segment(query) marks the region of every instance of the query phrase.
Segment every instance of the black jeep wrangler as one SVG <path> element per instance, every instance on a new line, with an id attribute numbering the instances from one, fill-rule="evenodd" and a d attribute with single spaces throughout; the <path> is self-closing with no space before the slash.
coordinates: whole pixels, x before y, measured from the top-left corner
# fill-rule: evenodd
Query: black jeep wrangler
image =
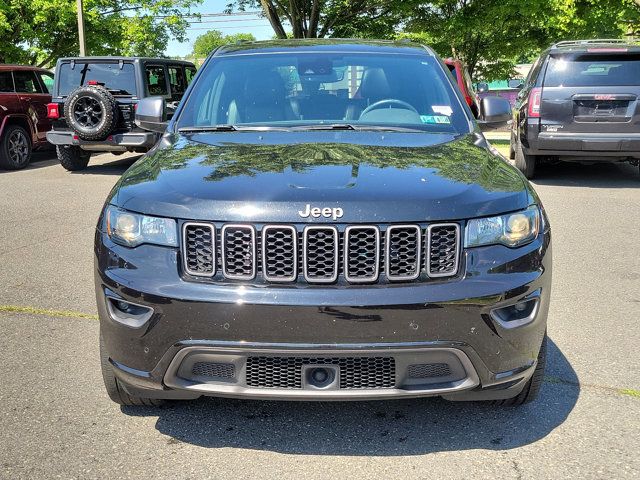
<path id="1" fill-rule="evenodd" d="M 165 99 L 169 118 L 182 97 L 196 70 L 191 62 L 165 59 L 120 57 L 59 58 L 56 67 L 56 76 L 51 103 L 48 107 L 48 115 L 52 122 L 52 130 L 46 134 L 48 141 L 56 146 L 58 159 L 64 168 L 71 171 L 81 170 L 87 166 L 91 153 L 109 151 L 117 155 L 127 151 L 144 153 L 154 146 L 159 137 L 158 133 L 147 131 L 136 126 L 134 122 L 134 116 L 137 104 L 140 99 L 151 96 L 158 96 Z"/>

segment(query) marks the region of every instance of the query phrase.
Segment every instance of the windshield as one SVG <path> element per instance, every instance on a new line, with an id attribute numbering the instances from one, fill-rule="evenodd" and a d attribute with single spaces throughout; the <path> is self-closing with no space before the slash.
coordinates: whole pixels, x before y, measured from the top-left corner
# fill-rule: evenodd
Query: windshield
<path id="1" fill-rule="evenodd" d="M 551 57 L 544 82 L 545 86 L 558 87 L 620 86 L 640 86 L 640 54 L 588 54 L 574 57 L 570 56 Z"/>
<path id="2" fill-rule="evenodd" d="M 136 91 L 136 85 L 134 71 L 134 65 L 130 63 L 124 63 L 121 65 L 118 63 L 76 63 L 72 66 L 69 62 L 61 64 L 57 73 L 59 80 L 59 96 L 67 96 L 71 91 L 81 86 L 89 84 L 89 82 L 102 85 L 117 95 L 135 95 Z"/>
<path id="3" fill-rule="evenodd" d="M 178 129 L 203 129 L 219 126 L 302 128 L 306 126 L 320 128 L 324 125 L 348 125 L 354 129 L 403 127 L 418 131 L 430 131 L 456 134 L 469 131 L 469 124 L 460 103 L 442 69 L 434 58 L 423 55 L 353 54 L 322 53 L 239 55 L 214 58 L 200 77 L 186 103 L 177 124 Z"/>

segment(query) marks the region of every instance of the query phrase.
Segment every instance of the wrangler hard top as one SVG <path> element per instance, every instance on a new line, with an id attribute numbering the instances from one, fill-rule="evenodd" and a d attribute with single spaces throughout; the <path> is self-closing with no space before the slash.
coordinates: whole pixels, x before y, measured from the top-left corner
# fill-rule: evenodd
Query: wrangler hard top
<path id="1" fill-rule="evenodd" d="M 534 64 L 518 97 L 512 131 L 511 155 L 516 161 L 516 165 L 530 178 L 534 175 L 536 164 L 545 161 L 629 161 L 638 166 L 640 158 L 640 133 L 637 128 L 640 121 L 640 46 L 625 40 L 583 40 L 559 42 L 545 51 Z"/>
<path id="2" fill-rule="evenodd" d="M 47 109 L 54 129 L 47 135 L 48 140 L 57 147 L 58 157 L 62 165 L 69 170 L 78 170 L 86 167 L 91 152 L 108 151 L 117 154 L 127 151 L 146 152 L 157 142 L 158 134 L 137 127 L 134 122 L 134 112 L 139 99 L 151 96 L 162 97 L 166 102 L 168 115 L 171 116 L 196 71 L 195 66 L 190 62 L 169 59 L 134 57 L 84 57 L 59 59 L 56 66 L 56 80 L 53 87 L 52 102 Z"/>

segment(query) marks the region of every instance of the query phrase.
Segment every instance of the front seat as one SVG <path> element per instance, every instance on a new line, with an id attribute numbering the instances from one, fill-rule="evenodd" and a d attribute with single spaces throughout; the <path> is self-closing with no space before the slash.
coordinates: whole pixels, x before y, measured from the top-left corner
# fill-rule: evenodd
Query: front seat
<path id="1" fill-rule="evenodd" d="M 286 88 L 282 78 L 276 71 L 271 71 L 266 75 L 252 75 L 246 80 L 242 97 L 232 100 L 229 106 L 228 119 L 228 124 L 245 123 L 260 123 L 291 120 L 297 119 L 286 93 Z"/>
<path id="2" fill-rule="evenodd" d="M 348 104 L 345 119 L 358 119 L 362 111 L 368 106 L 381 100 L 390 98 L 391 90 L 385 73 L 383 69 L 379 67 L 372 67 L 366 69 L 363 74 L 361 82 L 356 95 L 360 100 L 353 100 Z"/>

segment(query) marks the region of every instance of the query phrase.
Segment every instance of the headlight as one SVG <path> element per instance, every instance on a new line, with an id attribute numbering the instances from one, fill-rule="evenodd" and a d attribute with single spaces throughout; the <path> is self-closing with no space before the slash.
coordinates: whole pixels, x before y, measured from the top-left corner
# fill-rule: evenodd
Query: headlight
<path id="1" fill-rule="evenodd" d="M 540 220 L 540 213 L 539 209 L 535 204 L 525 210 L 500 216 L 485 218 L 473 219 L 468 222 L 466 227 L 465 244 L 466 247 L 471 247 L 494 244 L 501 244 L 511 247 L 521 246 L 531 241 L 536 238 L 539 230 Z"/>
<path id="2" fill-rule="evenodd" d="M 108 206 L 106 214 L 106 231 L 113 242 L 130 247 L 134 247 L 144 243 L 168 246 L 177 247 L 178 243 L 177 238 L 177 226 L 175 220 L 170 219 L 147 216 L 130 212 L 112 206 Z"/>

